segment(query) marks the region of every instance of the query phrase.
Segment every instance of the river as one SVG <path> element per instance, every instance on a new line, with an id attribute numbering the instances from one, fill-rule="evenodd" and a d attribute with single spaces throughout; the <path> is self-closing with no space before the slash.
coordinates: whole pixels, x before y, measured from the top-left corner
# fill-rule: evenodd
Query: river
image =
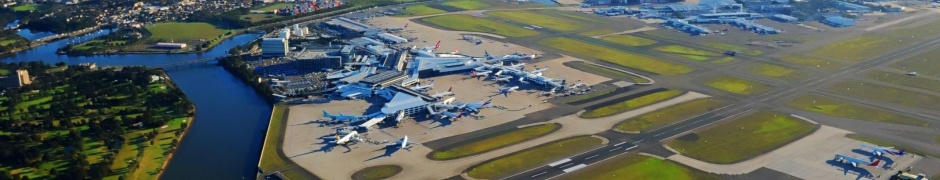
<path id="1" fill-rule="evenodd" d="M 164 173 L 162 179 L 253 179 L 256 174 L 258 159 L 265 129 L 271 112 L 271 107 L 249 87 L 219 66 L 213 64 L 209 65 L 198 65 L 167 69 L 168 74 L 196 105 L 197 116 Z M 80 42 L 109 33 L 103 30 L 79 38 L 58 40 L 32 49 L 20 52 L 12 56 L 0 58 L 6 62 L 37 61 L 41 60 L 48 63 L 65 62 L 69 64 L 88 63 L 95 63 L 99 66 L 152 65 L 172 63 L 203 58 L 217 57 L 225 55 L 227 50 L 235 46 L 247 43 L 262 34 L 243 34 L 222 42 L 209 51 L 197 54 L 137 54 L 86 56 L 68 56 L 55 54 L 57 49 L 66 45 L 70 42 Z"/>

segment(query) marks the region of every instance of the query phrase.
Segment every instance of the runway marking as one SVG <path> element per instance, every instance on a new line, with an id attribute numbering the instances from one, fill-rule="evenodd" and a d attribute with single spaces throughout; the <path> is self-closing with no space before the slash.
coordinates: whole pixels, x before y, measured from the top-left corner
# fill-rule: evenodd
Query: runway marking
<path id="1" fill-rule="evenodd" d="M 623 142 L 619 143 L 614 145 L 614 146 L 618 146 L 626 143 L 627 142 Z"/>
<path id="2" fill-rule="evenodd" d="M 611 152 L 612 152 L 616 150 L 620 149 L 620 147 L 615 148 L 608 151 Z"/>
<path id="3" fill-rule="evenodd" d="M 584 159 L 586 160 L 599 156 L 599 154 L 597 155 L 593 155 L 586 158 Z"/>
<path id="4" fill-rule="evenodd" d="M 547 165 L 554 167 L 552 166 L 556 166 L 570 161 L 572 160 L 568 158 L 554 162 L 550 164 Z"/>
<path id="5" fill-rule="evenodd" d="M 586 167 L 588 166 L 584 164 L 580 164 L 575 166 L 574 166 L 570 168 L 563 170 L 566 174 L 567 173 L 572 172 L 582 168 Z"/>
<path id="6" fill-rule="evenodd" d="M 637 147 L 639 146 L 636 145 L 634 145 L 630 147 L 625 149 L 625 151 L 628 151 Z"/>
<path id="7" fill-rule="evenodd" d="M 656 137 L 657 137 L 662 135 L 666 132 L 663 132 L 659 133 L 653 136 Z"/>
<path id="8" fill-rule="evenodd" d="M 642 139 L 637 141 L 636 141 L 632 144 L 636 144 L 640 143 L 646 139 Z"/>
<path id="9" fill-rule="evenodd" d="M 530 177 L 534 177 L 545 174 L 548 172 L 546 171 L 539 173 L 532 176 Z"/>
<path id="10" fill-rule="evenodd" d="M 574 163 L 570 163 L 572 164 L 568 164 L 560 166 L 558 167 L 560 168 L 564 168 L 568 166 L 574 165 Z"/>

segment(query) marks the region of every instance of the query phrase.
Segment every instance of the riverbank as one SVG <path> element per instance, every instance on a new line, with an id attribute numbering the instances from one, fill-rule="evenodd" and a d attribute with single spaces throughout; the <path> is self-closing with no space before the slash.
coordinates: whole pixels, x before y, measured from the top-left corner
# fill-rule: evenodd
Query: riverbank
<path id="1" fill-rule="evenodd" d="M 32 41 L 25 47 L 14 48 L 9 51 L 4 52 L 0 52 L 0 56 L 5 56 L 17 53 L 23 51 L 27 50 L 47 44 L 47 43 L 64 39 L 83 35 L 94 32 L 100 29 L 101 25 L 89 28 L 88 28 L 73 32 L 67 33 L 64 35 L 55 35 L 38 39 Z"/>
<path id="2" fill-rule="evenodd" d="M 195 105 L 192 105 L 190 108 L 191 112 L 191 116 L 189 116 L 188 120 L 183 123 L 193 124 L 196 116 L 198 115 Z M 176 138 L 177 142 L 182 142 L 182 141 L 186 135 L 188 135 L 192 126 L 185 126 L 187 127 L 181 129 L 183 132 Z M 169 164 L 173 159 L 175 154 L 175 152 L 166 155 L 166 159 L 161 166 L 161 169 L 166 169 Z M 155 176 L 156 178 L 154 179 L 159 179 L 163 175 L 165 171 L 161 171 Z M 163 77 L 173 82 L 169 75 L 164 71 Z M 175 83 L 171 83 L 174 87 L 175 88 L 179 88 Z M 187 97 L 186 96 L 187 101 L 192 101 Z"/>

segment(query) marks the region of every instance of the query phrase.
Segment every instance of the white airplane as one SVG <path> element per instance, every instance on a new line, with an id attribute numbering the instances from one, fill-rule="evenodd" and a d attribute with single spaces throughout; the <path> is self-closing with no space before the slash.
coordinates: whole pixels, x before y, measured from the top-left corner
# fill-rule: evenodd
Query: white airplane
<path id="1" fill-rule="evenodd" d="M 554 95 L 555 91 L 556 93 L 556 88 L 552 88 L 551 90 L 547 91 L 540 92 L 542 93 L 539 95 L 546 96 L 550 96 Z"/>
<path id="2" fill-rule="evenodd" d="M 859 165 L 872 166 L 876 166 L 880 163 L 881 159 L 877 159 L 877 160 L 873 162 L 849 156 L 840 154 L 836 154 L 835 156 L 835 160 L 838 161 L 848 164 L 849 164 L 855 167 L 859 167 Z"/>
<path id="3" fill-rule="evenodd" d="M 871 149 L 872 153 L 873 154 L 877 156 L 883 156 L 886 154 L 898 155 L 900 156 L 905 154 L 905 150 L 902 149 L 897 151 L 891 151 L 894 150 L 894 147 L 882 147 L 863 143 L 862 145 L 861 143 L 861 148 L 866 149 Z"/>
<path id="4" fill-rule="evenodd" d="M 492 98 L 491 98 L 486 101 L 482 101 L 474 103 L 460 103 L 456 106 L 460 107 L 465 110 L 476 113 L 479 112 L 479 109 L 491 106 Z"/>
<path id="5" fill-rule="evenodd" d="M 510 76 L 500 76 L 497 78 L 492 79 L 497 82 L 509 82 L 512 77 Z"/>
<path id="6" fill-rule="evenodd" d="M 400 123 L 403 119 L 404 121 L 405 114 L 403 110 L 400 110 L 398 114 L 395 119 L 396 123 Z"/>
<path id="7" fill-rule="evenodd" d="M 541 68 L 541 69 L 537 67 L 534 68 L 536 69 L 530 72 L 530 73 L 534 74 L 541 75 L 541 71 L 542 72 L 549 69 L 547 68 L 549 67 Z"/>
<path id="8" fill-rule="evenodd" d="M 354 131 L 350 132 L 350 133 L 335 141 L 331 141 L 330 143 L 340 145 L 345 145 L 351 142 L 357 142 L 361 140 L 356 136 L 358 136 L 358 132 Z"/>
<path id="9" fill-rule="evenodd" d="M 428 85 L 422 85 L 424 86 L 418 85 L 413 87 L 410 89 L 421 92 L 426 91 L 432 88 L 434 84 L 434 82 L 435 81 L 431 80 Z"/>
<path id="10" fill-rule="evenodd" d="M 408 138 L 406 134 L 401 140 L 394 143 L 390 143 L 386 145 L 389 146 L 397 146 L 397 148 L 408 150 L 409 146 L 413 144 L 418 144 L 413 142 L 408 141 Z"/>
<path id="11" fill-rule="evenodd" d="M 441 93 L 436 92 L 436 94 L 431 95 L 431 97 L 438 98 L 442 98 L 446 96 L 450 96 L 455 94 L 452 91 L 452 87 L 448 89 L 448 91 Z"/>
<path id="12" fill-rule="evenodd" d="M 442 114 L 442 118 L 446 118 L 452 120 L 457 120 L 461 118 L 462 118 L 463 113 L 454 113 L 446 111 L 443 111 Z"/>
<path id="13" fill-rule="evenodd" d="M 508 94 L 512 92 L 514 92 L 520 87 L 518 86 L 514 86 L 512 87 L 502 87 L 498 89 L 499 93 L 503 94 L 508 97 Z"/>
<path id="14" fill-rule="evenodd" d="M 908 71 L 906 74 L 906 75 L 911 76 L 918 76 L 919 74 L 915 71 Z"/>
<path id="15" fill-rule="evenodd" d="M 358 120 L 363 118 L 362 116 L 358 116 L 346 115 L 341 113 L 338 115 L 333 115 L 329 114 L 326 110 L 323 110 L 323 116 L 327 118 L 329 118 L 333 121 L 349 121 Z"/>
<path id="16" fill-rule="evenodd" d="M 472 70 L 471 73 L 471 77 L 481 77 L 489 75 L 489 74 L 493 72 L 488 70 L 482 71 L 480 71 L 478 72 L 474 70 Z"/>

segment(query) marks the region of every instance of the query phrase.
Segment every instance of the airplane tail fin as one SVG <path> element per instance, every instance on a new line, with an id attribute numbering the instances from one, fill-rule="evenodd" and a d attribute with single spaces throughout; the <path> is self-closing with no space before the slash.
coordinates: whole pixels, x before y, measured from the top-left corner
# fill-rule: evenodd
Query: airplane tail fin
<path id="1" fill-rule="evenodd" d="M 900 155 L 905 155 L 906 154 L 905 149 L 902 149 L 900 150 L 895 154 Z"/>
<path id="2" fill-rule="evenodd" d="M 434 48 L 435 49 L 436 49 L 440 48 L 441 44 L 441 43 L 440 39 L 436 44 Z"/>
<path id="3" fill-rule="evenodd" d="M 326 110 L 321 111 L 323 112 L 323 116 L 326 117 L 332 117 L 331 113 L 330 115 Z"/>
<path id="4" fill-rule="evenodd" d="M 878 166 L 878 165 L 881 161 L 881 159 L 877 159 L 876 161 L 871 164 L 868 165 L 870 166 Z"/>
<path id="5" fill-rule="evenodd" d="M 447 92 L 451 92 L 452 91 L 452 87 L 450 87 Z"/>

